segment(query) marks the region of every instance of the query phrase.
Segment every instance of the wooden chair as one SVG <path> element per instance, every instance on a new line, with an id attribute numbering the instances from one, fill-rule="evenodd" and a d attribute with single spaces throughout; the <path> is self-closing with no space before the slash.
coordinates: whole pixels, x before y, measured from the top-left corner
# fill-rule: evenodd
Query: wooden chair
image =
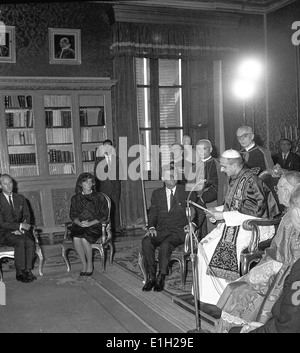
<path id="1" fill-rule="evenodd" d="M 43 260 L 44 260 L 40 245 L 39 244 L 38 236 L 37 235 L 37 230 L 35 226 L 33 229 L 33 234 L 36 248 L 35 252 L 39 259 L 39 275 L 43 277 Z M 0 275 L 0 281 L 3 281 L 3 277 L 1 263 L 3 258 L 9 258 L 14 259 L 14 247 L 11 247 L 0 245 L 0 268 L 1 266 Z"/>
<path id="2" fill-rule="evenodd" d="M 172 264 L 177 261 L 179 265 L 181 284 L 179 289 L 184 289 L 185 287 L 187 274 L 188 262 L 191 261 L 190 240 L 189 233 L 187 233 L 185 238 L 185 242 L 174 249 L 170 257 L 169 266 L 169 276 L 172 272 Z M 146 283 L 147 277 L 143 256 L 140 251 L 138 259 L 138 263 L 142 272 L 143 276 L 143 283 Z M 194 252 L 198 253 L 197 252 L 199 242 L 198 237 L 198 232 L 196 231 L 194 235 L 193 240 Z M 157 247 L 155 254 L 157 261 L 158 255 L 159 247 Z"/>
<path id="3" fill-rule="evenodd" d="M 111 207 L 111 201 L 109 197 L 105 193 L 101 193 L 105 198 L 107 202 L 108 206 L 108 218 L 102 224 L 102 236 L 98 239 L 96 243 L 92 244 L 92 249 L 98 251 L 100 255 L 102 263 L 102 270 L 104 274 L 106 267 L 106 253 L 109 248 L 110 256 L 109 258 L 111 266 L 113 262 L 113 257 L 114 249 L 111 230 L 111 223 L 110 219 Z M 70 227 L 72 226 L 72 222 L 67 222 L 61 226 L 65 227 L 64 237 L 62 245 L 62 256 L 67 266 L 67 271 L 69 272 L 71 271 L 71 267 L 68 255 L 70 251 L 76 251 L 74 247 L 73 241 L 70 236 Z"/>

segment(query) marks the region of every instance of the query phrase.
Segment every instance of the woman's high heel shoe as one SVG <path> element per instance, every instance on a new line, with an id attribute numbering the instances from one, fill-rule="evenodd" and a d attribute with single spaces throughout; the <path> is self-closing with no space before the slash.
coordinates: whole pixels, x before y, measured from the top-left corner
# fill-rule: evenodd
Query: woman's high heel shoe
<path id="1" fill-rule="evenodd" d="M 87 272 L 86 271 L 85 276 L 91 276 L 93 273 L 93 271 L 89 272 Z"/>
<path id="2" fill-rule="evenodd" d="M 85 276 L 86 274 L 86 272 L 80 272 L 80 276 Z"/>

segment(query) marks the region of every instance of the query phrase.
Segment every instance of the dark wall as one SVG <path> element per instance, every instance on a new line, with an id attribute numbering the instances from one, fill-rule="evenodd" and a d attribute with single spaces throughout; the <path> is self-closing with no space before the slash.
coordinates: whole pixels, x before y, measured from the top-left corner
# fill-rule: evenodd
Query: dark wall
<path id="1" fill-rule="evenodd" d="M 228 60 L 223 62 L 223 99 L 224 109 L 225 141 L 225 149 L 231 148 L 239 150 L 240 146 L 236 138 L 236 131 L 239 126 L 246 124 L 252 126 L 256 131 L 256 138 L 257 142 L 263 140 L 265 131 L 260 131 L 257 127 L 254 120 L 253 107 L 254 101 L 256 105 L 260 104 L 265 108 L 265 82 L 263 77 L 258 83 L 255 98 L 245 101 L 246 120 L 244 121 L 243 111 L 244 107 L 243 100 L 235 96 L 233 89 L 233 85 L 238 76 L 238 68 L 242 61 L 248 58 L 255 58 L 264 64 L 264 24 L 262 15 L 241 15 L 237 31 L 238 45 L 238 52 Z M 265 113 L 260 118 L 261 123 L 265 123 Z"/>
<path id="2" fill-rule="evenodd" d="M 16 64 L 0 63 L 0 76 L 39 76 L 90 77 L 112 77 L 112 63 L 110 59 L 109 44 L 110 46 L 110 29 L 108 21 L 108 17 L 105 10 L 107 5 L 99 3 L 95 4 L 87 2 L 53 2 L 51 3 L 32 3 L 0 4 L 1 15 L 0 20 L 9 26 L 15 26 L 16 32 Z M 81 49 L 82 63 L 78 65 L 49 64 L 49 49 L 48 28 L 81 29 Z"/>
<path id="3" fill-rule="evenodd" d="M 269 78 L 269 98 L 270 120 L 270 132 L 271 148 L 273 152 L 277 149 L 279 139 L 284 136 L 285 126 L 297 126 L 297 92 L 296 88 L 298 79 L 296 69 L 296 49 L 291 40 L 292 34 L 295 32 L 291 29 L 293 21 L 300 21 L 300 3 L 298 1 L 293 4 L 277 11 L 267 16 L 268 22 L 268 46 Z"/>

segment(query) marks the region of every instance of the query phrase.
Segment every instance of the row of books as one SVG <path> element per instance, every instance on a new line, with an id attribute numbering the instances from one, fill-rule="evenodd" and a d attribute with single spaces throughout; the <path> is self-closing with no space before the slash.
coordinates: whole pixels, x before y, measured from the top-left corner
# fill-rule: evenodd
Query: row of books
<path id="1" fill-rule="evenodd" d="M 36 166 L 14 166 L 10 168 L 10 175 L 15 178 L 15 177 L 19 177 L 34 176 L 38 175 L 38 167 Z"/>
<path id="2" fill-rule="evenodd" d="M 12 127 L 20 127 L 29 128 L 33 127 L 33 113 L 30 109 L 26 111 L 12 112 L 6 112 L 5 115 L 6 126 L 9 128 Z"/>
<path id="3" fill-rule="evenodd" d="M 30 95 L 5 95 L 4 98 L 4 102 L 5 108 L 30 108 L 31 110 L 32 106 L 32 96 Z"/>
<path id="4" fill-rule="evenodd" d="M 60 165 L 50 165 L 49 167 L 49 171 L 50 175 L 63 174 L 75 174 L 75 168 L 73 164 L 62 164 Z"/>
<path id="5" fill-rule="evenodd" d="M 50 149 L 48 155 L 49 156 L 48 161 L 51 163 L 56 163 L 73 162 L 74 160 L 74 153 L 71 151 L 66 150 L 62 150 Z"/>
<path id="6" fill-rule="evenodd" d="M 82 159 L 84 162 L 89 161 L 95 161 L 96 153 L 96 151 L 94 150 L 89 150 L 87 151 L 82 151 Z"/>
<path id="7" fill-rule="evenodd" d="M 48 95 L 44 96 L 44 106 L 47 107 L 70 107 L 71 105 L 71 97 L 68 95 Z"/>
<path id="8" fill-rule="evenodd" d="M 53 129 L 49 128 L 46 131 L 47 144 L 56 143 L 72 143 L 73 141 L 73 133 L 71 128 L 59 128 Z"/>
<path id="9" fill-rule="evenodd" d="M 100 107 L 98 108 L 80 109 L 80 126 L 88 126 L 93 125 L 104 126 L 105 124 L 104 111 L 104 107 Z"/>
<path id="10" fill-rule="evenodd" d="M 83 171 L 86 172 L 93 173 L 94 171 L 94 163 L 85 163 L 83 166 Z"/>
<path id="11" fill-rule="evenodd" d="M 46 127 L 55 127 L 59 126 L 64 127 L 71 127 L 71 111 L 69 110 L 47 110 L 45 111 L 46 117 Z"/>
<path id="12" fill-rule="evenodd" d="M 34 153 L 12 153 L 14 154 L 9 154 L 9 162 L 11 165 L 28 164 L 36 164 L 36 154 Z"/>
<path id="13" fill-rule="evenodd" d="M 7 142 L 9 146 L 22 145 L 28 145 L 35 144 L 35 135 L 33 131 L 8 131 L 7 136 Z"/>
<path id="14" fill-rule="evenodd" d="M 81 141 L 84 142 L 95 142 L 104 141 L 106 138 L 106 129 L 101 127 L 99 128 L 95 128 L 82 127 L 81 130 Z"/>

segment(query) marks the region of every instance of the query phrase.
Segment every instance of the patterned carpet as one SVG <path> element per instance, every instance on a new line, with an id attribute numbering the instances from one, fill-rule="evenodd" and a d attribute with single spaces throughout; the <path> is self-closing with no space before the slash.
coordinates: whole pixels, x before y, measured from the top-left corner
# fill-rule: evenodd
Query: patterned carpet
<path id="1" fill-rule="evenodd" d="M 121 266 L 128 271 L 141 279 L 141 286 L 144 284 L 142 283 L 143 277 L 142 272 L 138 263 L 138 256 L 141 249 L 141 238 L 137 236 L 137 240 L 133 241 L 116 243 L 115 245 L 114 262 Z M 181 281 L 180 279 L 179 264 L 175 261 L 172 265 L 171 272 L 166 278 L 165 289 L 170 295 L 177 295 L 191 293 L 192 285 L 192 279 L 191 262 L 188 263 L 188 270 L 185 288 L 183 289 L 180 288 Z M 44 269 L 46 267 L 61 266 L 65 264 L 60 252 L 60 248 L 58 245 L 57 250 L 49 252 L 45 251 Z M 10 259 L 9 260 L 3 259 L 2 264 L 2 269 L 4 276 L 6 272 L 10 272 L 15 270 L 14 264 L 14 260 Z M 80 261 L 77 256 L 76 252 L 73 251 L 69 253 L 69 258 L 71 266 L 80 263 Z M 100 262 L 100 257 L 98 252 L 94 252 L 94 261 Z M 38 266 L 38 260 L 35 263 L 35 270 Z"/>
<path id="2" fill-rule="evenodd" d="M 140 241 L 135 244 L 121 246 L 117 248 L 114 257 L 114 261 L 124 268 L 128 270 L 138 276 L 143 280 L 142 272 L 138 263 L 138 256 L 141 251 L 141 245 Z M 166 278 L 165 286 L 165 290 L 172 295 L 175 295 L 191 293 L 192 287 L 192 279 L 191 262 L 188 263 L 188 270 L 185 288 L 183 289 L 180 288 L 180 283 L 181 285 L 179 266 L 178 262 L 173 262 L 170 274 Z"/>

